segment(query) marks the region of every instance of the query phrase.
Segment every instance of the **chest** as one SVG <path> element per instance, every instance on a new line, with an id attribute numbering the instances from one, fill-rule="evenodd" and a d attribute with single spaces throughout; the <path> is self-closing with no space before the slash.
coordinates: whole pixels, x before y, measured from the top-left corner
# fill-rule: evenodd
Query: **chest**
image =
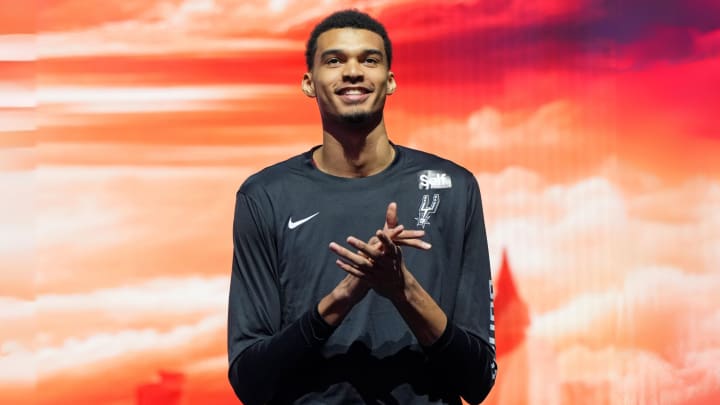
<path id="1" fill-rule="evenodd" d="M 386 220 L 387 207 L 392 202 L 396 202 L 398 222 L 408 229 L 417 229 L 426 231 L 425 240 L 431 243 L 436 239 L 444 239 L 448 232 L 459 225 L 462 219 L 465 207 L 453 190 L 420 190 L 416 187 L 332 192 L 317 192 L 294 198 L 290 196 L 283 203 L 283 208 L 277 218 L 276 228 L 280 258 L 286 257 L 289 262 L 302 257 L 322 259 L 330 241 L 344 244 L 347 236 L 353 236 L 367 241 L 378 229 L 382 229 Z"/>
<path id="2" fill-rule="evenodd" d="M 360 190 L 331 191 L 319 189 L 309 190 L 297 196 L 288 195 L 277 218 L 276 228 L 281 279 L 283 285 L 292 291 L 309 288 L 325 294 L 346 275 L 335 264 L 337 256 L 329 250 L 328 245 L 335 242 L 347 247 L 346 239 L 351 236 L 367 241 L 376 231 L 384 226 L 388 204 L 393 201 L 397 203 L 398 222 L 408 229 L 423 229 L 426 234 L 423 240 L 433 244 L 433 252 L 426 255 L 441 256 L 448 254 L 445 244 L 452 243 L 453 233 L 463 229 L 464 200 L 455 189 L 425 190 L 419 188 L 416 181 L 392 187 L 383 187 Z M 419 252 L 407 247 L 406 261 L 412 262 Z"/>

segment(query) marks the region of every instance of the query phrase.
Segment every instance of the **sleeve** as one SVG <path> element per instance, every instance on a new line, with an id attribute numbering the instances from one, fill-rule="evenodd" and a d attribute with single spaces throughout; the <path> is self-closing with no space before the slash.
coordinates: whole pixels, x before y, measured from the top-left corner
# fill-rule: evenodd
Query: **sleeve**
<path id="1" fill-rule="evenodd" d="M 444 371 L 448 377 L 448 382 L 470 404 L 480 403 L 487 396 L 494 384 L 497 371 L 495 351 L 493 301 L 492 284 L 487 241 L 479 189 L 476 180 L 471 176 L 468 193 L 468 217 L 466 224 L 461 273 L 455 308 L 443 334 L 433 345 L 425 349 L 430 360 Z"/>
<path id="2" fill-rule="evenodd" d="M 310 309 L 301 317 L 282 328 L 282 315 L 276 252 L 272 229 L 265 221 L 256 203 L 241 191 L 237 194 L 233 227 L 233 255 L 228 308 L 228 334 L 229 380 L 238 398 L 246 405 L 261 404 L 271 400 L 281 387 L 284 380 L 307 354 L 324 344 L 335 329 L 324 321 L 317 311 L 317 305 Z"/>

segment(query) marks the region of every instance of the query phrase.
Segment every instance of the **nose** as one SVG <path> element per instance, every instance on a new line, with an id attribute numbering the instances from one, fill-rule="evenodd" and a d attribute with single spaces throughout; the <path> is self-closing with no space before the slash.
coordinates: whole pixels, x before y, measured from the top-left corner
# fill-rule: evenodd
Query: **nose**
<path id="1" fill-rule="evenodd" d="M 353 83 L 358 82 L 363 80 L 363 73 L 360 64 L 356 60 L 352 59 L 347 61 L 344 65 L 343 69 L 343 80 Z"/>

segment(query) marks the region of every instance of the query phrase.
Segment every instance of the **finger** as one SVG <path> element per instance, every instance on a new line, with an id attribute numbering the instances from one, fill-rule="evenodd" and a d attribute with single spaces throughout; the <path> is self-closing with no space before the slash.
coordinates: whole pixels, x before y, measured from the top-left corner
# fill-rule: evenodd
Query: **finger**
<path id="1" fill-rule="evenodd" d="M 379 249 L 382 245 L 375 247 L 376 246 L 371 246 L 360 240 L 352 236 L 347 238 L 347 242 L 351 245 L 356 248 L 363 253 L 368 257 L 373 259 L 377 259 L 381 255 L 381 251 Z"/>
<path id="2" fill-rule="evenodd" d="M 400 235 L 401 235 L 404 230 L 404 226 L 403 225 L 399 225 L 395 227 L 388 230 L 384 230 L 383 232 L 392 240 L 396 239 Z"/>
<path id="3" fill-rule="evenodd" d="M 397 239 L 393 241 L 396 245 L 403 246 L 407 246 L 423 250 L 429 250 L 433 247 L 430 243 L 417 239 L 401 239 L 399 240 Z"/>
<path id="4" fill-rule="evenodd" d="M 395 202 L 391 202 L 388 206 L 386 213 L 386 224 L 387 228 L 392 228 L 396 227 L 398 223 L 397 214 L 397 205 Z"/>
<path id="5" fill-rule="evenodd" d="M 400 239 L 411 239 L 420 238 L 424 236 L 425 236 L 425 231 L 421 230 L 403 230 L 395 239 L 394 237 L 395 240 Z"/>
<path id="6" fill-rule="evenodd" d="M 354 253 L 347 249 L 341 246 L 334 242 L 331 242 L 329 246 L 331 250 L 341 258 L 354 265 L 360 267 L 371 268 L 373 264 L 370 257 L 364 256 Z"/>
<path id="7" fill-rule="evenodd" d="M 399 254 L 397 253 L 397 247 L 389 237 L 383 232 L 379 230 L 376 232 L 376 236 L 379 238 L 383 245 L 385 249 L 383 250 L 386 252 L 390 252 L 395 255 Z"/>
<path id="8" fill-rule="evenodd" d="M 425 230 L 403 230 L 399 234 L 395 235 L 390 234 L 390 238 L 394 243 L 398 245 L 409 246 L 417 248 L 424 250 L 429 250 L 432 246 L 431 244 L 420 239 L 425 235 Z M 376 241 L 377 239 L 377 243 L 381 243 L 378 238 L 374 237 L 370 239 Z M 402 228 L 402 225 L 397 226 Z M 386 230 L 386 235 L 388 232 Z"/>
<path id="9" fill-rule="evenodd" d="M 336 260 L 336 265 L 343 270 L 348 273 L 359 278 L 359 279 L 363 279 L 367 278 L 367 277 L 366 273 L 365 273 L 359 269 L 348 264 L 339 259 Z"/>

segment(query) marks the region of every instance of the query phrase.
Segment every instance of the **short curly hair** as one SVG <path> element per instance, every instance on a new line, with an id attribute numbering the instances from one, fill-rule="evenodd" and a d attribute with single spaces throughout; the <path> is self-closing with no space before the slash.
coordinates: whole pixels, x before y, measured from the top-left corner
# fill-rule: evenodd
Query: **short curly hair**
<path id="1" fill-rule="evenodd" d="M 383 40 L 388 67 L 390 67 L 392 59 L 392 45 L 385 28 L 381 23 L 367 14 L 354 9 L 349 9 L 336 12 L 330 15 L 316 25 L 311 33 L 306 46 L 306 50 L 305 54 L 308 71 L 312 70 L 314 63 L 314 57 L 317 50 L 317 39 L 323 33 L 332 29 L 343 28 L 348 28 L 365 29 L 373 32 L 381 36 Z"/>

